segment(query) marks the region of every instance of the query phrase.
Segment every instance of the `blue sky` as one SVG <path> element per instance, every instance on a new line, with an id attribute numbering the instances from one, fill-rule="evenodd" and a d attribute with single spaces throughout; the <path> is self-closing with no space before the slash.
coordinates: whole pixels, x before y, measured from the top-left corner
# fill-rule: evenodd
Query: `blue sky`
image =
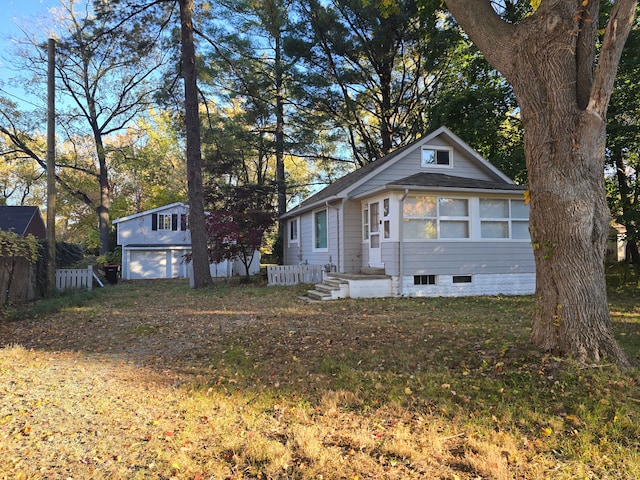
<path id="1" fill-rule="evenodd" d="M 54 21 L 50 9 L 59 7 L 59 0 L 0 0 L 0 6 L 2 10 L 0 17 L 0 82 L 5 82 L 4 86 L 0 86 L 4 90 L 1 94 L 8 92 L 21 98 L 22 88 L 10 79 L 17 74 L 10 67 L 11 44 L 13 39 L 25 37 L 20 27 L 32 33 L 36 33 L 44 41 L 48 35 L 45 25 L 53 25 Z"/>

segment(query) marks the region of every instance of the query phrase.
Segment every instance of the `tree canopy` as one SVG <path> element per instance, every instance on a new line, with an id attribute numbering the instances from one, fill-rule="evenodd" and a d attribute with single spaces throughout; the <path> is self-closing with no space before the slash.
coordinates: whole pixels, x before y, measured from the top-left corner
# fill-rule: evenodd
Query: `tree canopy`
<path id="1" fill-rule="evenodd" d="M 548 148 L 537 148 L 564 137 L 563 148 L 571 148 L 575 134 L 553 135 L 533 127 L 558 116 L 569 119 L 577 110 L 596 113 L 603 120 L 614 75 L 608 75 L 622 51 L 619 79 L 611 98 L 607 151 L 609 202 L 619 223 L 625 226 L 631 246 L 637 237 L 637 52 L 637 24 L 626 48 L 609 49 L 613 29 L 601 30 L 597 19 L 619 18 L 627 2 L 579 2 L 559 8 L 546 1 L 447 2 L 456 19 L 438 2 L 430 0 L 395 0 L 376 2 L 361 0 L 286 0 L 193 2 L 193 65 L 186 63 L 181 51 L 179 11 L 184 2 L 144 0 L 111 0 L 89 3 L 65 0 L 55 21 L 66 27 L 58 40 L 59 52 L 58 173 L 61 238 L 99 229 L 102 248 L 108 248 L 109 219 L 179 200 L 197 201 L 189 195 L 187 176 L 202 169 L 204 209 L 222 208 L 219 192 L 250 186 L 264 192 L 264 209 L 279 216 L 292 202 L 346 173 L 407 144 L 441 125 L 448 126 L 491 162 L 521 183 L 530 182 L 535 223 L 541 196 L 535 158 L 550 158 Z M 6 203 L 42 202 L 44 161 L 43 106 L 35 108 L 0 98 L 0 149 L 6 168 L 0 171 L 0 186 Z M 30 92 L 42 95 L 44 59 L 39 32 L 35 32 L 14 57 Z M 197 136 L 187 128 L 185 76 L 192 65 L 197 71 L 195 109 L 202 155 L 202 167 L 188 168 L 187 138 Z M 555 76 L 556 60 L 537 68 L 541 53 L 576 67 L 563 72 L 564 83 L 578 86 L 571 92 L 535 75 L 541 70 Z M 601 172 L 605 165 L 594 161 L 588 171 Z M 558 25 L 577 36 L 562 38 Z M 539 245 L 559 243 L 542 235 Z M 602 203 L 600 230 L 607 230 Z"/>

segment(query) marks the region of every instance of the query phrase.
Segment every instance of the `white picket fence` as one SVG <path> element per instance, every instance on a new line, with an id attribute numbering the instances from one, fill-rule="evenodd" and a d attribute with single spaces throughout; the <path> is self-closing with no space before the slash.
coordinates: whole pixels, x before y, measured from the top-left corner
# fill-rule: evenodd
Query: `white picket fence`
<path id="1" fill-rule="evenodd" d="M 60 269 L 55 271 L 56 281 L 56 290 L 63 291 L 69 289 L 83 289 L 92 290 L 93 281 L 94 275 L 92 266 L 90 265 L 85 269 Z"/>
<path id="2" fill-rule="evenodd" d="M 285 265 L 283 266 L 267 266 L 268 285 L 271 286 L 309 284 L 321 283 L 323 279 L 324 267 L 319 265 Z"/>

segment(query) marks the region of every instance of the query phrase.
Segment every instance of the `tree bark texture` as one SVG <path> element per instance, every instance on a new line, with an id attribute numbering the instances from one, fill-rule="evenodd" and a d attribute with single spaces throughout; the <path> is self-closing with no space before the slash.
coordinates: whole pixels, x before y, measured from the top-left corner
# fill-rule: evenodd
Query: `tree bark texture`
<path id="1" fill-rule="evenodd" d="M 620 54 L 633 19 L 636 1 L 616 2 L 597 64 L 595 50 L 599 6 L 597 1 L 543 1 L 535 13 L 518 25 L 506 24 L 493 11 L 488 0 L 447 0 L 447 4 L 457 20 L 495 68 L 502 72 L 514 88 L 522 116 L 530 198 L 530 230 L 536 266 L 535 310 L 531 340 L 539 349 L 572 355 L 582 362 L 600 361 L 605 357 L 621 366 L 629 366 L 628 359 L 613 337 L 607 299 L 604 271 L 604 261 L 610 218 L 604 190 L 604 175 L 606 111 Z M 613 36 L 609 29 L 617 30 Z"/>
<path id="2" fill-rule="evenodd" d="M 181 24 L 182 48 L 182 71 L 185 89 L 186 164 L 187 168 L 189 208 L 189 229 L 191 234 L 192 260 L 194 280 L 193 288 L 202 288 L 212 284 L 207 251 L 207 238 L 204 207 L 204 198 L 202 174 L 202 162 L 198 97 L 197 84 L 197 73 L 192 21 L 194 4 L 193 0 L 179 0 Z"/>

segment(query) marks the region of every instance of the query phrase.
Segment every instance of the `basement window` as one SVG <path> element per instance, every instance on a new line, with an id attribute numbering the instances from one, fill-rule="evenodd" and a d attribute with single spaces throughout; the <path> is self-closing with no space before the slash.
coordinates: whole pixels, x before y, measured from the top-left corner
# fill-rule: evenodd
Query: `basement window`
<path id="1" fill-rule="evenodd" d="M 454 284 L 457 283 L 472 283 L 472 276 L 470 275 L 457 275 L 452 277 L 452 281 Z"/>
<path id="2" fill-rule="evenodd" d="M 414 285 L 436 285 L 436 275 L 415 275 L 414 278 Z"/>

